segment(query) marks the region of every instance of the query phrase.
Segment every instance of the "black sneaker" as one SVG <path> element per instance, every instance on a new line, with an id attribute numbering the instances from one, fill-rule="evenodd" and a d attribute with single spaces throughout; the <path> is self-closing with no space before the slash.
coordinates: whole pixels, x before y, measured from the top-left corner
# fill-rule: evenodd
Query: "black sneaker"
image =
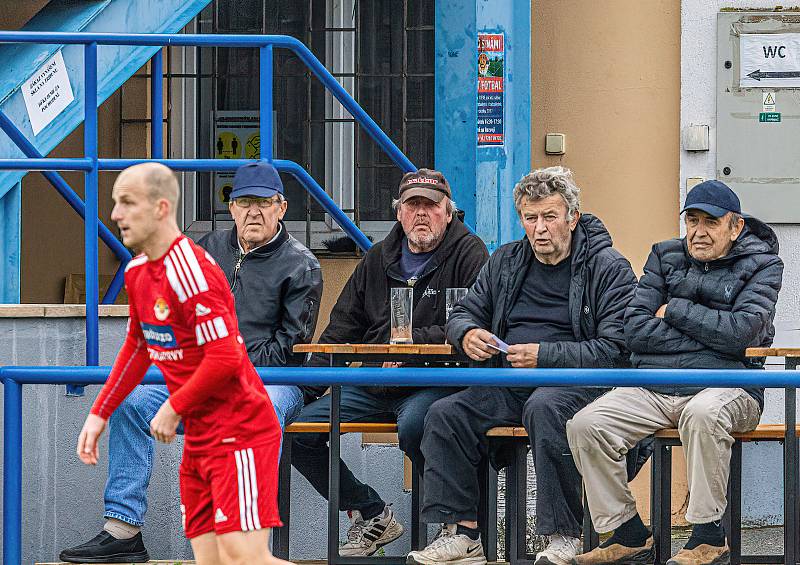
<path id="1" fill-rule="evenodd" d="M 66 562 L 77 563 L 143 563 L 149 561 L 149 555 L 143 543 L 141 532 L 132 538 L 123 540 L 114 538 L 111 534 L 104 530 L 90 541 L 72 548 L 66 549 L 59 554 L 59 559 Z"/>

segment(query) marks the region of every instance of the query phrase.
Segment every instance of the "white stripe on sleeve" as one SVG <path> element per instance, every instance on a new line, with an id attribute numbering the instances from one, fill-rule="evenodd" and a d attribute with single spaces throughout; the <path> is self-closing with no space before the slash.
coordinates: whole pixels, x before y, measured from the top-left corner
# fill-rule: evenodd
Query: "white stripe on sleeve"
<path id="1" fill-rule="evenodd" d="M 179 246 L 183 251 L 184 256 L 187 261 L 200 292 L 208 291 L 208 284 L 193 250 L 188 240 L 183 238 L 179 243 Z"/>
<path id="2" fill-rule="evenodd" d="M 171 259 L 168 256 L 164 261 L 167 277 L 172 288 L 178 297 L 180 303 L 186 302 L 187 296 L 183 286 L 179 280 L 173 263 Z"/>

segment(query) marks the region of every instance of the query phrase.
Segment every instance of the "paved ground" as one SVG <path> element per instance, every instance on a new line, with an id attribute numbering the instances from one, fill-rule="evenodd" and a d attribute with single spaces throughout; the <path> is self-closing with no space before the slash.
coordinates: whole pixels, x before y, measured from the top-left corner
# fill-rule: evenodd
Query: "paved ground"
<path id="1" fill-rule="evenodd" d="M 783 553 L 783 527 L 767 527 L 769 528 L 747 529 L 743 530 L 742 535 L 742 554 L 747 555 L 753 554 L 780 555 Z M 673 553 L 677 552 L 684 544 L 689 534 L 689 529 L 685 530 L 673 530 L 672 543 Z"/>

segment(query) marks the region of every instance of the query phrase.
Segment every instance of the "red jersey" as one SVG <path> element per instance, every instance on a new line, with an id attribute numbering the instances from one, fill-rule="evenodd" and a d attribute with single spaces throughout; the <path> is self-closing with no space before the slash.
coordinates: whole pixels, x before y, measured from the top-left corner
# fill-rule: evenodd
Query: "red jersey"
<path id="1" fill-rule="evenodd" d="M 129 297 L 130 315 L 126 340 L 107 382 L 93 405 L 91 412 L 106 419 L 138 383 L 151 363 L 161 368 L 169 391 L 172 407 L 182 416 L 185 432 L 185 449 L 199 454 L 255 447 L 274 440 L 275 435 L 280 433 L 279 423 L 260 378 L 248 358 L 244 342 L 239 334 L 233 298 L 225 275 L 209 254 L 185 236 L 179 236 L 162 258 L 152 261 L 142 254 L 131 260 L 126 268 L 125 281 Z"/>

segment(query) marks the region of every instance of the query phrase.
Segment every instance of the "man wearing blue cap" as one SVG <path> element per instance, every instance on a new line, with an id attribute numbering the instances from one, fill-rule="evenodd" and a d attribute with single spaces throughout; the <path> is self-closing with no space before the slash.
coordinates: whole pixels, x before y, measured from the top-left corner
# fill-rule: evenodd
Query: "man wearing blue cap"
<path id="1" fill-rule="evenodd" d="M 773 319 L 783 271 L 775 232 L 763 222 L 742 214 L 738 196 L 723 183 L 712 179 L 695 186 L 688 194 L 684 205 L 686 237 L 655 243 L 625 315 L 625 337 L 635 368 L 763 369 L 763 359 L 749 359 L 744 355 L 747 347 L 769 347 L 774 337 Z M 615 389 L 583 408 L 567 425 L 567 435 L 577 468 L 581 472 L 594 525 L 599 532 L 615 532 L 602 546 L 572 561 L 581 565 L 654 563 L 653 537 L 641 520 L 627 482 L 624 454 L 639 440 L 663 428 L 677 428 L 686 454 L 689 501 L 685 519 L 694 526 L 685 547 L 667 563 L 671 565 L 724 565 L 731 561 L 721 521 L 727 505 L 726 493 L 733 433 L 751 431 L 757 426 L 763 406 L 763 388 L 711 388 L 667 385 Z"/>
<path id="2" fill-rule="evenodd" d="M 246 164 L 238 169 L 235 175 L 229 208 L 236 227 L 209 233 L 198 242 L 224 271 L 234 296 L 239 328 L 254 366 L 300 366 L 305 359 L 292 352 L 293 344 L 310 342 L 315 330 L 322 289 L 320 264 L 309 250 L 289 234 L 281 221 L 288 207 L 279 173 L 271 163 L 260 161 Z M 150 435 L 150 422 L 168 397 L 167 386 L 138 386 L 111 416 L 109 423 L 109 473 L 105 493 L 104 529 L 89 542 L 63 551 L 59 557 L 64 561 L 86 563 L 121 563 L 146 562 L 149 558 L 140 533 L 147 507 L 147 490 L 152 470 L 154 441 Z M 298 387 L 267 385 L 267 390 L 282 428 L 293 421 L 303 408 L 303 396 Z"/>

